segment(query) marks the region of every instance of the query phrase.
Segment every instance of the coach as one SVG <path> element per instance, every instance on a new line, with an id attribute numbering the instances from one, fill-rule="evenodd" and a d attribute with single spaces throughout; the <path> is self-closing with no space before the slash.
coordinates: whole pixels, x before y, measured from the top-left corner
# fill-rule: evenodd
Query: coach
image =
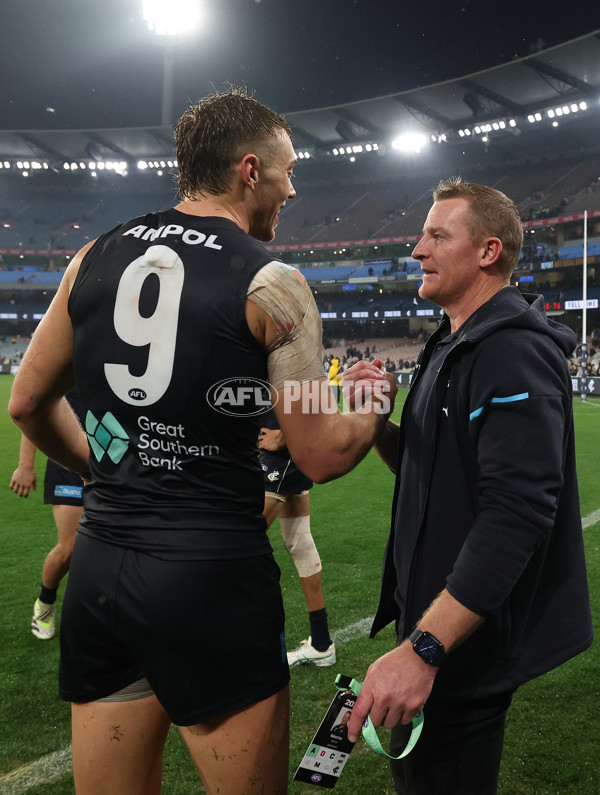
<path id="1" fill-rule="evenodd" d="M 517 687 L 587 649 L 593 638 L 581 526 L 575 459 L 571 388 L 566 359 L 577 343 L 573 331 L 545 317 L 542 296 L 523 295 L 509 283 L 522 243 L 522 227 L 515 203 L 497 190 L 455 179 L 439 183 L 421 238 L 412 255 L 421 262 L 423 280 L 419 295 L 440 305 L 446 313 L 420 355 L 399 426 L 388 421 L 375 449 L 397 476 L 391 530 L 385 557 L 381 597 L 371 635 L 395 620 L 400 645 L 371 664 L 349 726 L 349 737 L 355 739 L 368 712 L 374 724 L 392 727 L 392 753 L 400 753 L 411 718 L 425 706 L 425 728 L 417 747 L 405 759 L 391 763 L 396 792 L 406 795 L 489 795 L 496 793 L 506 712 Z M 344 375 L 344 391 L 352 398 L 355 381 L 380 376 L 380 359 L 371 364 L 358 363 Z"/>

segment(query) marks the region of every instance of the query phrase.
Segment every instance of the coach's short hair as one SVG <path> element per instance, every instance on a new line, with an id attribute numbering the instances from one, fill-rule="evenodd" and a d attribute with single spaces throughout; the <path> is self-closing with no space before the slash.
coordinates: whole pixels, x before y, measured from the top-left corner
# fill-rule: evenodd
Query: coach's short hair
<path id="1" fill-rule="evenodd" d="M 514 202 L 499 190 L 481 184 L 464 182 L 459 176 L 444 180 L 441 180 L 433 192 L 434 202 L 455 198 L 463 198 L 467 200 L 470 210 L 468 224 L 470 236 L 473 243 L 477 244 L 489 235 L 500 238 L 503 249 L 497 263 L 503 276 L 510 276 L 518 262 L 523 243 L 523 227 L 518 209 Z"/>
<path id="2" fill-rule="evenodd" d="M 227 92 L 219 93 L 206 97 L 190 107 L 183 113 L 175 127 L 176 149 L 179 174 L 177 180 L 179 201 L 205 194 L 220 195 L 231 189 L 231 170 L 237 159 L 274 136 L 281 131 L 292 137 L 290 126 L 283 117 L 260 103 L 243 88 L 232 86 Z M 268 148 L 262 154 L 267 154 Z"/>

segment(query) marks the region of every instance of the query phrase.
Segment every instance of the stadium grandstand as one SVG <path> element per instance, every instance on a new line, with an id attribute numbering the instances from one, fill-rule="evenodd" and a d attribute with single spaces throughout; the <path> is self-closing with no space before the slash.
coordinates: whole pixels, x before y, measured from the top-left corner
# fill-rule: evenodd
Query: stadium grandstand
<path id="1" fill-rule="evenodd" d="M 420 265 L 410 257 L 431 202 L 431 191 L 440 178 L 455 175 L 499 188 L 518 203 L 526 235 L 520 265 L 512 280 L 521 290 L 544 294 L 547 311 L 582 333 L 584 237 L 587 241 L 587 323 L 590 352 L 589 374 L 597 378 L 600 393 L 599 315 L 600 282 L 600 33 L 593 34 L 463 78 L 347 105 L 286 114 L 293 128 L 299 161 L 295 183 L 298 196 L 284 209 L 272 249 L 277 256 L 301 269 L 312 288 L 324 322 L 325 364 L 333 354 L 346 362 L 374 352 L 407 380 L 422 340 L 434 327 L 441 310 L 418 296 Z M 115 225 L 141 213 L 174 205 L 176 163 L 172 131 L 167 127 L 65 131 L 0 131 L 0 354 L 5 372 L 17 366 L 33 331 L 48 306 L 70 258 L 83 245 Z M 582 373 L 577 359 L 572 362 L 574 379 Z"/>

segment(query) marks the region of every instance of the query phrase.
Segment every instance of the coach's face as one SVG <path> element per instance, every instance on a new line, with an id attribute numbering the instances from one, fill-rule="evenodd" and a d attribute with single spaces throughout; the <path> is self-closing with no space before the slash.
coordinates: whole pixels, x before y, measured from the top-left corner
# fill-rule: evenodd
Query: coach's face
<path id="1" fill-rule="evenodd" d="M 250 225 L 249 234 L 260 241 L 267 242 L 273 240 L 279 219 L 279 214 L 285 205 L 287 199 L 295 197 L 296 193 L 292 183 L 293 171 L 297 161 L 291 140 L 287 134 L 283 131 L 271 138 L 269 142 L 261 149 L 260 160 L 257 170 L 257 178 L 253 206 L 250 216 Z"/>
<path id="2" fill-rule="evenodd" d="M 436 202 L 429 211 L 423 231 L 423 235 L 413 252 L 413 258 L 420 260 L 423 278 L 419 293 L 422 298 L 431 300 L 446 310 L 457 305 L 476 288 L 480 270 L 480 265 L 483 247 L 474 244 L 470 236 L 468 224 L 469 204 L 465 198 L 453 198 Z"/>

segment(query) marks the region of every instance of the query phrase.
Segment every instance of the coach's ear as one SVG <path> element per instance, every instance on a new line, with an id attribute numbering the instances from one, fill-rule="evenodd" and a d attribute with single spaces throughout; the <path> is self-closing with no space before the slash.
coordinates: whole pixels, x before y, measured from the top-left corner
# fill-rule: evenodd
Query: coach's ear
<path id="1" fill-rule="evenodd" d="M 480 260 L 479 264 L 481 268 L 486 268 L 497 262 L 503 250 L 503 245 L 500 239 L 496 237 L 487 237 L 482 241 L 480 249 Z"/>

